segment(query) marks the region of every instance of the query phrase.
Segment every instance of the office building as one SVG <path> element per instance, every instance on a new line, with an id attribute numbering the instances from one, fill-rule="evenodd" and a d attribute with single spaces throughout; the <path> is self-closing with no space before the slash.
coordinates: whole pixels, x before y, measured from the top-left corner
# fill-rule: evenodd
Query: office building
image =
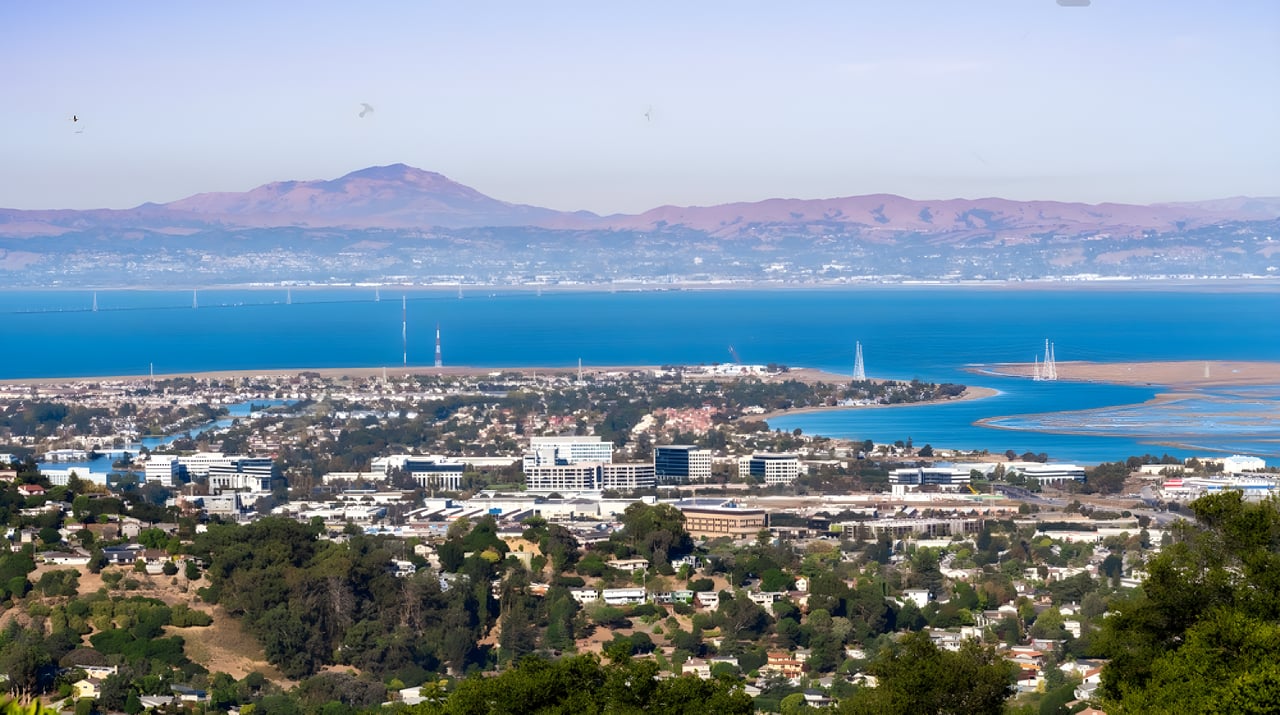
<path id="1" fill-rule="evenodd" d="M 145 463 L 144 472 L 145 480 L 150 483 L 157 483 L 166 487 L 171 487 L 178 483 L 182 468 L 178 457 L 174 455 L 154 454 L 149 456 Z"/>
<path id="2" fill-rule="evenodd" d="M 665 445 L 654 447 L 654 465 L 657 482 L 663 484 L 678 484 L 693 481 L 706 481 L 711 478 L 712 451 L 689 445 Z"/>
<path id="3" fill-rule="evenodd" d="M 242 492 L 265 493 L 271 490 L 273 460 L 268 457 L 228 456 L 223 463 L 216 463 L 208 465 L 208 484 L 210 491 L 214 494 L 225 492 Z"/>
<path id="4" fill-rule="evenodd" d="M 798 456 L 790 453 L 756 453 L 750 456 L 739 458 L 739 477 L 749 477 L 762 480 L 767 485 L 784 485 L 793 483 L 799 475 L 800 466 Z"/>
<path id="5" fill-rule="evenodd" d="M 731 501 L 712 499 L 690 499 L 676 502 L 672 505 L 683 513 L 685 520 L 685 529 L 693 538 L 709 538 L 728 537 L 736 539 L 755 538 L 761 529 L 767 528 L 768 524 L 767 513 L 764 509 L 744 508 Z"/>
<path id="6" fill-rule="evenodd" d="M 613 444 L 602 440 L 599 436 L 551 436 L 547 437 L 531 437 L 530 446 L 523 459 L 523 469 L 527 473 L 531 467 L 558 465 L 570 465 L 590 462 L 603 463 L 611 462 L 613 457 Z"/>

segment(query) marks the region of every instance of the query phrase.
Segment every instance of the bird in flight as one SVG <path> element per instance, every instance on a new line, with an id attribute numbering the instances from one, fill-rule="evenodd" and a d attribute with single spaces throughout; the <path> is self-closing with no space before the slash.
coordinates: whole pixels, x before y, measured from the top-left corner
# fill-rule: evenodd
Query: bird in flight
<path id="1" fill-rule="evenodd" d="M 366 115 L 374 112 L 374 108 L 370 105 L 366 103 L 361 103 L 362 108 L 358 115 L 361 118 L 365 117 Z"/>
<path id="2" fill-rule="evenodd" d="M 73 122 L 73 126 L 77 128 L 73 132 L 78 134 L 83 133 L 83 125 L 80 124 L 80 120 L 78 115 L 73 114 L 73 116 L 68 120 Z"/>
<path id="3" fill-rule="evenodd" d="M 652 120 L 651 119 L 652 106 L 648 107 L 645 113 L 644 112 L 644 116 L 647 122 Z"/>

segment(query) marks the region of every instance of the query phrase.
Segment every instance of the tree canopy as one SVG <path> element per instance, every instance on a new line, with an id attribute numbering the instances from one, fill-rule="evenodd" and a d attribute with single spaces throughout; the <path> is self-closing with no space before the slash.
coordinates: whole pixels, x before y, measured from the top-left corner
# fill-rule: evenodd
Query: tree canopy
<path id="1" fill-rule="evenodd" d="M 967 640 L 958 652 L 939 649 L 925 633 L 911 633 L 882 652 L 870 666 L 869 672 L 878 679 L 878 687 L 861 689 L 841 702 L 840 712 L 846 715 L 927 715 L 1003 713 L 1005 700 L 1014 692 L 1015 666 L 990 647 L 982 645 L 975 640 Z"/>
<path id="2" fill-rule="evenodd" d="M 732 715 L 751 713 L 754 709 L 751 699 L 735 684 L 725 680 L 705 680 L 689 675 L 657 680 L 658 666 L 654 661 L 625 659 L 605 666 L 593 655 L 581 655 L 552 661 L 536 656 L 524 657 L 513 667 L 496 676 L 470 678 L 460 683 L 443 704 L 422 703 L 410 711 L 416 715 L 494 715 L 534 713 L 571 715 L 660 713 L 698 715 L 705 713 Z"/>
<path id="3" fill-rule="evenodd" d="M 1280 505 L 1274 500 L 1246 503 L 1237 491 L 1201 497 L 1190 505 L 1196 523 L 1181 522 L 1174 527 L 1175 540 L 1147 564 L 1148 575 L 1138 596 L 1119 603 L 1104 623 L 1101 646 L 1112 659 L 1103 672 L 1101 691 L 1108 713 L 1175 712 L 1213 712 L 1258 713 L 1280 711 Z"/>

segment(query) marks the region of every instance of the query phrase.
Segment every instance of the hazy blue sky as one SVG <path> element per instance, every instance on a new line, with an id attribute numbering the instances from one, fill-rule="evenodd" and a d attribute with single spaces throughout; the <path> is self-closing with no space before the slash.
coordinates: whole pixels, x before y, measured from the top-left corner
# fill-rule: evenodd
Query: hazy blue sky
<path id="1" fill-rule="evenodd" d="M 0 206 L 15 208 L 125 207 L 215 190 L 244 190 L 274 180 L 332 178 L 366 166 L 399 162 L 437 171 L 497 198 L 563 209 L 634 212 L 664 204 L 706 204 L 777 197 L 812 198 L 886 192 L 917 198 L 981 197 L 1140 202 L 1280 194 L 1280 2 L 1094 0 L 1090 8 L 1059 7 L 1054 0 L 907 2 L 470 2 L 94 2 L 0 2 Z M 371 116 L 357 117 L 362 101 L 376 108 Z"/>

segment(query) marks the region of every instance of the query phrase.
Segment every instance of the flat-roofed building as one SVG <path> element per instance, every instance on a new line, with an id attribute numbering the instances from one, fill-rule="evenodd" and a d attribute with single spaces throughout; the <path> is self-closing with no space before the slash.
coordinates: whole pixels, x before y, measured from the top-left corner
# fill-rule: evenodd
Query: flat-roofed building
<path id="1" fill-rule="evenodd" d="M 274 460 L 268 457 L 231 456 L 226 458 L 226 462 L 222 464 L 210 464 L 208 468 L 208 482 L 210 491 L 216 495 L 225 491 L 270 492 Z"/>
<path id="2" fill-rule="evenodd" d="M 199 452 L 178 457 L 182 470 L 192 477 L 207 477 L 211 466 L 216 465 L 226 465 L 229 457 L 220 452 Z"/>
<path id="3" fill-rule="evenodd" d="M 945 491 L 954 491 L 970 483 L 970 468 L 964 465 L 960 466 L 939 463 L 931 466 L 901 468 L 892 470 L 889 476 L 889 483 L 894 494 L 898 494 L 908 490 L 924 486 L 933 486 Z"/>
<path id="4" fill-rule="evenodd" d="M 533 466 L 526 470 L 526 486 L 529 491 L 540 492 L 572 492 L 609 490 L 630 491 L 653 489 L 656 485 L 653 465 L 649 463 L 580 463 L 578 464 Z"/>
<path id="5" fill-rule="evenodd" d="M 794 483 L 800 472 L 799 457 L 795 454 L 789 453 L 756 453 L 739 459 L 739 476 L 762 479 L 766 485 L 782 485 Z"/>
<path id="6" fill-rule="evenodd" d="M 571 465 L 549 465 L 528 467 L 525 471 L 526 487 L 529 492 L 568 492 L 595 491 L 599 489 L 597 480 L 600 464 L 573 464 Z"/>
<path id="7" fill-rule="evenodd" d="M 1015 462 L 1011 462 L 1005 465 L 1006 475 L 1013 473 L 1020 474 L 1026 478 L 1035 478 L 1042 484 L 1055 484 L 1070 481 L 1084 482 L 1086 477 L 1084 468 L 1073 464 L 1063 463 Z"/>
<path id="8" fill-rule="evenodd" d="M 167 487 L 176 485 L 181 472 L 181 463 L 176 455 L 153 454 L 148 457 L 144 467 L 145 480 L 149 483 L 157 483 Z"/>
<path id="9" fill-rule="evenodd" d="M 600 465 L 599 488 L 603 490 L 634 491 L 652 489 L 656 487 L 655 470 L 654 465 L 649 463 L 608 463 Z"/>
<path id="10" fill-rule="evenodd" d="M 662 445 L 654 448 L 654 457 L 655 477 L 659 483 L 683 483 L 691 481 L 705 481 L 711 478 L 712 451 L 689 445 Z"/>
<path id="11" fill-rule="evenodd" d="M 530 446 L 523 459 L 523 469 L 527 473 L 531 467 L 558 465 L 567 465 L 592 462 L 603 463 L 611 462 L 613 458 L 613 443 L 604 441 L 600 436 L 545 436 L 531 438 Z"/>
<path id="12" fill-rule="evenodd" d="M 681 511 L 685 518 L 685 529 L 693 537 L 716 538 L 726 536 L 733 538 L 754 538 L 760 530 L 768 527 L 767 511 L 760 509 L 739 507 L 734 502 L 711 499 L 691 499 L 672 503 L 676 508 Z"/>
<path id="13" fill-rule="evenodd" d="M 462 459 L 440 456 L 414 456 L 403 461 L 402 469 L 409 474 L 419 486 L 425 489 L 438 489 L 448 491 L 460 491 L 462 487 L 462 476 L 467 465 Z"/>

